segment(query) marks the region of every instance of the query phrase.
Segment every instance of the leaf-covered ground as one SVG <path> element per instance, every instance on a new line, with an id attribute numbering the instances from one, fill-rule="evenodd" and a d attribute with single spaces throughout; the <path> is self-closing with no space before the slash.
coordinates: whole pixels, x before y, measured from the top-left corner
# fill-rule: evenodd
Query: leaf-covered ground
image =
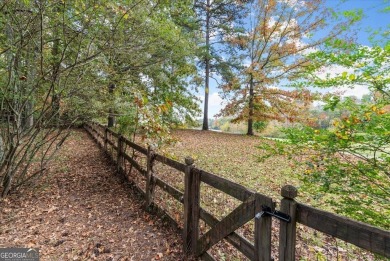
<path id="1" fill-rule="evenodd" d="M 161 152 L 174 159 L 183 162 L 184 158 L 189 156 L 195 159 L 195 166 L 241 184 L 256 191 L 269 196 L 276 200 L 280 199 L 280 188 L 287 184 L 293 185 L 299 188 L 300 182 L 297 177 L 298 172 L 302 170 L 294 166 L 284 157 L 272 157 L 263 162 L 257 161 L 262 152 L 257 149 L 261 142 L 271 142 L 258 137 L 209 131 L 189 130 L 177 130 L 172 133 L 177 142 L 173 145 L 163 148 Z M 296 256 L 300 260 L 377 260 L 373 255 L 345 243 L 298 224 L 298 230 Z M 223 218 L 235 208 L 238 204 L 237 200 L 208 186 L 201 185 L 201 205 L 218 218 Z M 224 244 L 211 251 L 219 256 L 221 260 L 246 260 L 243 256 L 232 250 L 230 245 Z M 301 190 L 296 200 L 330 210 L 332 206 L 323 205 L 319 200 Z M 160 173 L 157 167 L 157 173 L 172 184 L 181 189 L 182 180 L 178 179 L 176 175 L 166 175 L 166 171 L 162 169 Z M 273 223 L 273 242 L 272 255 L 277 258 L 277 249 L 279 229 L 276 219 Z M 253 241 L 253 223 L 250 222 L 237 231 Z"/>
<path id="2" fill-rule="evenodd" d="M 298 186 L 299 182 L 295 176 L 294 171 L 286 160 L 281 157 L 274 157 L 261 164 L 257 159 L 261 152 L 257 148 L 262 141 L 258 138 L 260 137 L 209 131 L 187 130 L 175 130 L 172 135 L 179 141 L 174 146 L 166 149 L 169 156 L 181 161 L 186 156 L 194 157 L 196 166 L 239 183 L 243 185 L 259 192 L 276 198 L 280 198 L 280 188 L 287 184 Z"/>
<path id="3" fill-rule="evenodd" d="M 142 207 L 142 200 L 123 180 L 115 175 L 115 168 L 84 131 L 75 131 L 51 166 L 48 175 L 35 189 L 19 191 L 0 201 L 0 247 L 38 247 L 43 260 L 183 260 L 180 235 L 177 230 L 164 224 L 160 219 L 145 212 Z M 285 184 L 299 185 L 288 163 L 282 158 L 271 158 L 266 164 L 257 162 L 255 146 L 260 142 L 258 138 L 241 135 L 186 130 L 173 133 L 178 140 L 175 146 L 163 150 L 171 157 L 181 161 L 186 156 L 194 157 L 197 166 L 230 179 L 278 199 L 280 188 Z M 354 250 L 349 246 L 321 234 L 300 226 L 296 252 L 300 260 L 335 260 L 339 257 L 343 260 L 374 260 L 373 256 L 363 252 Z M 238 202 L 206 186 L 202 186 L 202 206 L 220 218 L 224 216 L 237 206 Z M 221 243 L 211 249 L 217 260 L 247 260 L 226 243 Z M 180 223 L 182 206 L 173 203 L 167 195 L 156 191 L 155 201 L 164 208 Z M 182 173 L 176 173 L 158 164 L 154 169 L 158 175 L 182 190 L 183 186 Z M 253 241 L 253 224 L 250 222 L 237 232 L 241 233 Z M 277 257 L 277 241 L 278 229 L 277 222 L 273 222 L 273 256 Z M 142 181 L 134 169 L 128 177 L 136 184 Z M 202 232 L 206 226 L 201 222 Z"/>
<path id="4" fill-rule="evenodd" d="M 163 260 L 182 260 L 180 234 L 173 228 L 165 225 L 160 219 L 145 212 L 142 208 L 142 202 L 136 194 L 119 178 L 114 175 L 115 169 L 94 142 L 82 131 L 74 131 L 51 166 L 46 177 L 37 187 L 32 190 L 17 191 L 5 199 L 0 199 L 0 247 L 35 247 L 40 248 L 41 260 Z"/>

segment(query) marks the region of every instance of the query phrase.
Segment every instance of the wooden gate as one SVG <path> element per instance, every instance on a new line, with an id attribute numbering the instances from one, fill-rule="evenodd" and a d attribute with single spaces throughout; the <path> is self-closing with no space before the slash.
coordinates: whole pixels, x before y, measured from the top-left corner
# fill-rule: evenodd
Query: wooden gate
<path id="1" fill-rule="evenodd" d="M 193 167 L 193 162 L 190 158 L 186 159 L 185 183 L 184 206 L 184 247 L 186 252 L 204 259 L 214 260 L 207 251 L 213 246 L 222 240 L 225 239 L 251 260 L 271 260 L 271 236 L 272 216 L 270 215 L 274 210 L 274 205 L 271 198 L 252 191 L 240 185 L 199 169 Z M 243 202 L 222 220 L 218 220 L 199 206 L 200 194 L 200 187 L 201 181 Z M 239 228 L 253 219 L 255 220 L 255 240 L 254 245 L 246 239 L 234 232 Z M 199 238 L 199 219 L 203 220 L 212 228 Z"/>
<path id="2" fill-rule="evenodd" d="M 184 205 L 184 225 L 183 229 L 184 247 L 185 252 L 202 258 L 206 260 L 214 260 L 208 251 L 215 244 L 224 239 L 251 260 L 271 260 L 271 230 L 272 216 L 280 218 L 278 261 L 295 261 L 296 231 L 297 223 L 324 233 L 385 257 L 390 257 L 390 235 L 389 231 L 381 229 L 328 212 L 311 207 L 295 201 L 297 194 L 297 189 L 290 185 L 285 185 L 281 190 L 280 211 L 274 211 L 272 199 L 248 189 L 238 184 L 194 167 L 192 158 L 187 158 L 184 164 L 161 155 L 134 143 L 100 124 L 93 123 L 85 125 L 86 129 L 100 146 L 106 151 L 112 160 L 116 162 L 119 172 L 123 173 L 124 160 L 130 163 L 141 175 L 145 177 L 146 187 L 145 191 L 136 185 L 134 186 L 146 199 L 145 205 L 147 208 L 152 205 L 167 217 L 171 216 L 153 202 L 154 186 L 158 186 L 176 200 Z M 241 201 L 240 205 L 223 219 L 219 220 L 199 206 L 201 181 Z M 152 170 L 154 160 L 185 173 L 185 189 L 184 193 L 154 174 Z M 233 231 L 253 219 L 255 220 L 255 228 L 254 243 Z M 125 152 L 126 145 L 140 153 L 147 156 L 147 164 L 145 168 Z M 199 222 L 201 218 L 211 229 L 199 238 Z M 175 219 L 169 218 L 173 223 L 178 225 Z"/>

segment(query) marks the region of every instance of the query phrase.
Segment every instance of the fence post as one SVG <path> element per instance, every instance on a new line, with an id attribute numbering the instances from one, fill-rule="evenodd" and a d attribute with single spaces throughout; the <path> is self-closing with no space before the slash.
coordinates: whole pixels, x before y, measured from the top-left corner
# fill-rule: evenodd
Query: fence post
<path id="1" fill-rule="evenodd" d="M 197 250 L 197 242 L 199 238 L 199 230 L 200 208 L 200 182 L 201 184 L 200 176 L 200 172 L 198 171 L 192 171 L 192 192 L 191 196 L 193 201 L 192 210 L 192 224 L 191 228 L 192 234 L 191 232 L 192 252 L 195 254 Z"/>
<path id="2" fill-rule="evenodd" d="M 147 156 L 147 163 L 146 182 L 146 196 L 145 207 L 146 209 L 152 204 L 153 200 L 154 189 L 153 174 L 153 170 L 154 152 L 153 148 L 150 144 L 148 147 Z"/>
<path id="3" fill-rule="evenodd" d="M 281 190 L 281 195 L 283 198 L 281 201 L 281 209 L 280 207 L 281 212 L 288 214 L 291 218 L 291 222 L 280 221 L 279 249 L 279 261 L 294 261 L 295 259 L 296 232 L 296 217 L 297 205 L 294 199 L 297 195 L 297 190 L 294 186 L 286 185 Z"/>
<path id="4" fill-rule="evenodd" d="M 271 260 L 271 237 L 272 221 L 272 217 L 267 215 L 257 216 L 255 218 L 255 261 L 267 261 Z M 255 216 L 263 211 L 263 206 L 270 207 L 273 212 L 274 209 L 273 202 L 271 198 L 266 197 L 260 194 L 256 193 L 255 210 Z"/>
<path id="5" fill-rule="evenodd" d="M 116 162 L 117 166 L 117 172 L 120 173 L 121 173 L 122 169 L 122 165 L 123 159 L 122 161 L 123 154 L 122 156 L 123 144 L 123 139 L 122 135 L 119 134 L 118 136 L 117 147 L 117 158 Z"/>
<path id="6" fill-rule="evenodd" d="M 104 148 L 105 152 L 107 152 L 107 148 L 108 136 L 108 129 L 109 128 L 105 127 L 104 134 Z"/>
<path id="7" fill-rule="evenodd" d="M 94 123 L 93 130 L 93 135 L 95 140 L 99 145 L 98 141 L 98 137 L 96 127 L 96 126 Z"/>
<path id="8" fill-rule="evenodd" d="M 183 240 L 183 249 L 186 254 L 195 254 L 197 241 L 199 234 L 199 216 L 200 208 L 199 204 L 200 198 L 200 173 L 197 171 L 193 171 L 193 166 L 194 160 L 189 157 L 185 159 L 186 166 L 185 171 L 185 180 L 184 203 L 184 217 Z"/>

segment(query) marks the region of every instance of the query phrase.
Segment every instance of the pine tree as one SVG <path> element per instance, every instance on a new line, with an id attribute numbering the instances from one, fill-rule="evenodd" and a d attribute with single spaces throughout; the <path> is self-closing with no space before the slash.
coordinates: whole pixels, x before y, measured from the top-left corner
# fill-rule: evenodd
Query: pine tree
<path id="1" fill-rule="evenodd" d="M 201 34 L 204 38 L 204 42 L 201 44 L 199 56 L 205 73 L 204 77 L 205 83 L 204 106 L 203 121 L 202 130 L 209 130 L 208 121 L 208 106 L 210 86 L 210 78 L 212 78 L 214 74 L 222 74 L 226 72 L 232 64 L 226 59 L 222 59 L 222 50 L 226 45 L 225 39 L 229 38 L 236 34 L 239 30 L 246 11 L 245 6 L 242 1 L 236 0 L 197 0 L 194 4 L 197 16 L 197 22 L 201 30 Z"/>

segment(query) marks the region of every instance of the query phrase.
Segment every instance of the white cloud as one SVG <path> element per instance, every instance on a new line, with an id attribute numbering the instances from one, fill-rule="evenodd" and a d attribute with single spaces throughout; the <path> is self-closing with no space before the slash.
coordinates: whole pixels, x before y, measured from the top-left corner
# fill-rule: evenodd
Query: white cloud
<path id="1" fill-rule="evenodd" d="M 279 0 L 279 2 L 284 3 L 290 6 L 290 7 L 294 7 L 297 11 L 298 10 L 300 6 L 301 7 L 305 5 L 306 4 L 305 1 L 297 0 Z"/>
<path id="2" fill-rule="evenodd" d="M 331 65 L 333 66 L 325 67 L 321 68 L 316 74 L 320 79 L 325 79 L 328 77 L 334 77 L 343 73 L 343 72 L 347 72 L 349 74 L 353 73 L 353 69 L 352 68 L 348 68 L 338 65 Z"/>
<path id="3" fill-rule="evenodd" d="M 212 93 L 209 97 L 209 106 L 221 106 L 223 104 L 223 100 L 217 92 Z"/>
<path id="4" fill-rule="evenodd" d="M 344 93 L 341 95 L 345 97 L 350 96 L 355 96 L 360 99 L 361 99 L 363 95 L 371 93 L 370 92 L 370 89 L 369 91 L 368 87 L 360 85 L 356 85 L 350 88 L 346 87 L 339 88 L 340 91 Z"/>
<path id="5" fill-rule="evenodd" d="M 214 116 L 214 115 L 219 113 L 222 108 L 226 105 L 226 101 L 224 101 L 218 93 L 219 92 L 214 92 L 209 95 L 209 118 L 215 117 Z M 199 100 L 200 98 L 202 109 L 204 105 L 204 96 L 198 96 Z"/>
<path id="6" fill-rule="evenodd" d="M 362 98 L 363 95 L 368 94 L 371 92 L 367 86 L 359 85 L 355 84 L 357 85 L 352 85 L 348 87 L 344 87 L 330 88 L 325 89 L 324 92 L 336 92 L 340 93 L 343 97 L 351 96 L 355 96 L 358 98 Z M 317 76 L 321 79 L 325 79 L 328 77 L 335 77 L 343 73 L 343 72 L 347 72 L 349 74 L 355 73 L 353 68 L 348 68 L 338 65 L 332 65 L 334 66 L 326 67 L 322 68 L 318 73 L 317 71 Z"/>
<path id="7" fill-rule="evenodd" d="M 224 103 L 223 99 L 222 99 L 218 93 L 219 92 L 216 92 L 209 94 L 209 106 L 221 106 L 222 103 Z M 201 101 L 203 104 L 204 100 L 204 96 L 198 96 L 198 97 Z"/>

